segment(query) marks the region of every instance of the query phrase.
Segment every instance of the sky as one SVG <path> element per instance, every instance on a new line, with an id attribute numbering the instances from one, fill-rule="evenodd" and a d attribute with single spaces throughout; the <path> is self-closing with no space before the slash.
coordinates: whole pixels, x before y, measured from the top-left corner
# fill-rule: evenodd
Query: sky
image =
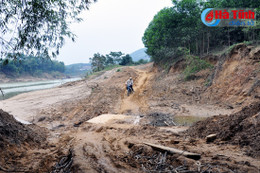
<path id="1" fill-rule="evenodd" d="M 62 61 L 67 65 L 75 63 L 88 63 L 90 58 L 92 57 L 94 53 L 108 54 L 112 51 L 120 51 L 124 53 L 129 54 L 139 49 L 144 47 L 142 40 L 143 35 L 150 22 L 151 22 L 155 14 L 165 7 L 173 6 L 171 0 L 98 0 L 97 2 L 90 5 L 90 9 L 87 11 L 82 13 L 81 17 L 85 20 L 79 23 L 75 23 L 71 25 L 71 31 L 77 35 L 76 43 L 67 39 L 64 46 L 61 50 L 57 60 Z"/>

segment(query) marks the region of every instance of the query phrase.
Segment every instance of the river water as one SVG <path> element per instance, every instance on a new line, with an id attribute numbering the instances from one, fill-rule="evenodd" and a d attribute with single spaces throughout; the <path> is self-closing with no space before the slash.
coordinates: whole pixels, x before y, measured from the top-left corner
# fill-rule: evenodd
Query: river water
<path id="1" fill-rule="evenodd" d="M 0 91 L 0 100 L 4 100 L 12 97 L 22 93 L 39 90 L 52 88 L 55 87 L 59 86 L 65 83 L 79 80 L 82 78 L 71 78 L 69 79 L 64 79 L 54 80 L 42 81 L 28 82 L 24 82 L 6 83 L 0 83 L 0 87 L 2 90 L 4 94 L 4 97 Z"/>

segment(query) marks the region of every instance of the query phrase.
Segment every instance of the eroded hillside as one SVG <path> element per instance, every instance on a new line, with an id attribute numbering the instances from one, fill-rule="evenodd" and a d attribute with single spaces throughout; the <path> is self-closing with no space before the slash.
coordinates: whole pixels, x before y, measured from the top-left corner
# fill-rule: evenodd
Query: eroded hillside
<path id="1" fill-rule="evenodd" d="M 8 150 L 1 150 L 1 155 L 9 159 L 2 159 L 0 163 L 2 171 L 12 171 L 12 165 L 17 170 L 26 170 L 26 172 L 163 172 L 201 172 L 205 171 L 218 172 L 256 172 L 260 170 L 260 163 L 257 145 L 252 138 L 258 138 L 257 127 L 259 123 L 260 65 L 259 47 L 248 47 L 242 44 L 237 46 L 227 55 L 206 57 L 215 67 L 197 73 L 193 80 L 187 81 L 183 80 L 183 71 L 184 62 L 180 62 L 172 66 L 168 73 L 159 70 L 151 64 L 133 67 L 127 67 L 100 73 L 85 80 L 66 84 L 58 88 L 24 94 L 0 102 L 1 108 L 19 118 L 30 122 L 35 125 L 19 125 L 21 129 L 32 127 L 28 132 L 36 130 L 34 135 L 45 141 L 36 144 L 22 141 L 18 146 L 15 142 L 13 147 Z M 147 143 L 155 144 L 195 153 L 201 156 L 200 160 L 185 157 L 184 153 L 174 154 L 148 146 Z M 196 117 L 195 120 L 211 117 L 192 126 L 187 132 L 183 133 L 189 127 L 177 126 L 176 117 Z M 128 97 L 125 90 L 125 81 L 131 76 L 134 80 L 134 93 Z M 216 132 L 216 140 L 206 143 L 205 136 Z M 1 137 L 6 145 L 10 144 L 8 136 L 10 128 L 6 135 Z M 13 121 L 3 122 L 0 127 L 5 127 L 18 122 Z M 42 138 L 38 133 L 47 134 Z M 238 132 L 233 133 L 231 126 Z"/>

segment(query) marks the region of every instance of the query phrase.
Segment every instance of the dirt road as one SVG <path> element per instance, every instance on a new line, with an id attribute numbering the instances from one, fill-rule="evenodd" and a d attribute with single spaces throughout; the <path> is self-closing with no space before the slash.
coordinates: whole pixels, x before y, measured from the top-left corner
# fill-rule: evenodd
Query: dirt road
<path id="1" fill-rule="evenodd" d="M 145 70 L 135 69 L 137 73 L 137 77 L 134 81 L 134 89 L 135 91 L 133 95 L 127 96 L 125 93 L 123 96 L 122 102 L 120 106 L 119 107 L 119 113 L 126 114 L 139 115 L 146 112 L 148 108 L 147 102 L 147 98 L 145 94 L 145 90 L 146 90 L 148 84 L 152 77 L 152 72 L 149 72 Z"/>

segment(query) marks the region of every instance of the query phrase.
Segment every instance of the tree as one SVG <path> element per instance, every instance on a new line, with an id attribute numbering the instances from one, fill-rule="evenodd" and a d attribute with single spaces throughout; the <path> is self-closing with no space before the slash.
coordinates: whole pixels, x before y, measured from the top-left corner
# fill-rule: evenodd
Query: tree
<path id="1" fill-rule="evenodd" d="M 144 64 L 145 64 L 149 62 L 148 60 L 141 59 L 133 64 L 137 65 Z"/>
<path id="2" fill-rule="evenodd" d="M 124 56 L 123 55 L 121 62 L 120 61 L 119 65 L 123 65 L 124 66 L 133 64 L 133 62 L 132 57 L 128 54 Z"/>
<path id="3" fill-rule="evenodd" d="M 119 51 L 120 52 L 110 52 L 109 56 L 114 60 L 114 63 L 115 61 L 118 65 L 121 61 L 123 59 L 121 58 L 123 54 L 123 53 Z"/>
<path id="4" fill-rule="evenodd" d="M 4 64 L 4 62 L 0 63 L 0 72 L 1 72 L 10 76 L 16 76 L 24 74 L 34 75 L 39 76 L 43 73 L 59 72 L 63 73 L 65 70 L 65 66 L 63 62 L 61 62 L 54 60 L 47 59 L 36 57 L 30 56 L 26 56 L 22 55 L 17 59 L 12 60 L 10 59 L 8 63 L 9 64 Z"/>
<path id="5" fill-rule="evenodd" d="M 92 70 L 95 72 L 103 70 L 105 68 L 106 58 L 105 56 L 98 53 L 97 53 L 95 54 L 94 54 L 93 58 L 90 58 L 91 66 L 92 66 Z"/>
<path id="6" fill-rule="evenodd" d="M 149 25 L 144 34 L 143 39 L 144 46 L 147 47 L 147 55 L 148 53 L 151 57 L 152 55 L 153 60 L 156 60 L 156 53 L 161 47 L 165 46 L 169 47 L 173 47 L 175 43 L 173 39 L 176 39 L 174 32 L 178 32 L 176 30 L 176 26 L 179 22 L 179 17 L 175 15 L 178 15 L 174 9 L 172 8 L 164 8 L 156 15 L 155 16 L 153 20 Z"/>
<path id="7" fill-rule="evenodd" d="M 114 60 L 110 55 L 106 55 L 106 63 L 105 64 L 106 66 L 113 65 L 115 64 Z"/>
<path id="8" fill-rule="evenodd" d="M 75 21 L 79 23 L 82 19 L 78 17 L 81 12 L 87 9 L 92 0 L 2 0 L 0 3 L 0 28 L 1 32 L 0 39 L 0 56 L 5 57 L 8 55 L 15 58 L 23 54 L 35 56 L 35 57 L 42 56 L 46 58 L 54 57 L 59 54 L 59 50 L 64 44 L 64 38 L 66 37 L 71 38 L 73 42 L 75 39 L 75 35 L 70 31 L 69 26 L 70 23 Z"/>
<path id="9" fill-rule="evenodd" d="M 158 64 L 162 64 L 172 62 L 177 59 L 179 50 L 186 50 L 187 48 L 189 54 L 198 55 L 208 54 L 216 48 L 220 48 L 240 42 L 247 41 L 258 42 L 260 39 L 260 22 L 256 22 L 258 26 L 245 28 L 239 27 L 229 28 L 231 27 L 208 27 L 203 24 L 200 18 L 202 11 L 207 8 L 233 8 L 239 5 L 244 8 L 256 8 L 256 17 L 259 21 L 260 13 L 260 1 L 248 0 L 250 1 L 238 0 L 209 0 L 205 1 L 189 0 L 173 0 L 173 7 L 163 9 L 156 14 L 146 30 L 143 37 L 143 42 L 147 50 L 147 54 L 149 54 L 154 62 Z"/>
<path id="10" fill-rule="evenodd" d="M 144 64 L 148 62 L 143 59 L 141 59 L 136 63 L 139 64 Z"/>

